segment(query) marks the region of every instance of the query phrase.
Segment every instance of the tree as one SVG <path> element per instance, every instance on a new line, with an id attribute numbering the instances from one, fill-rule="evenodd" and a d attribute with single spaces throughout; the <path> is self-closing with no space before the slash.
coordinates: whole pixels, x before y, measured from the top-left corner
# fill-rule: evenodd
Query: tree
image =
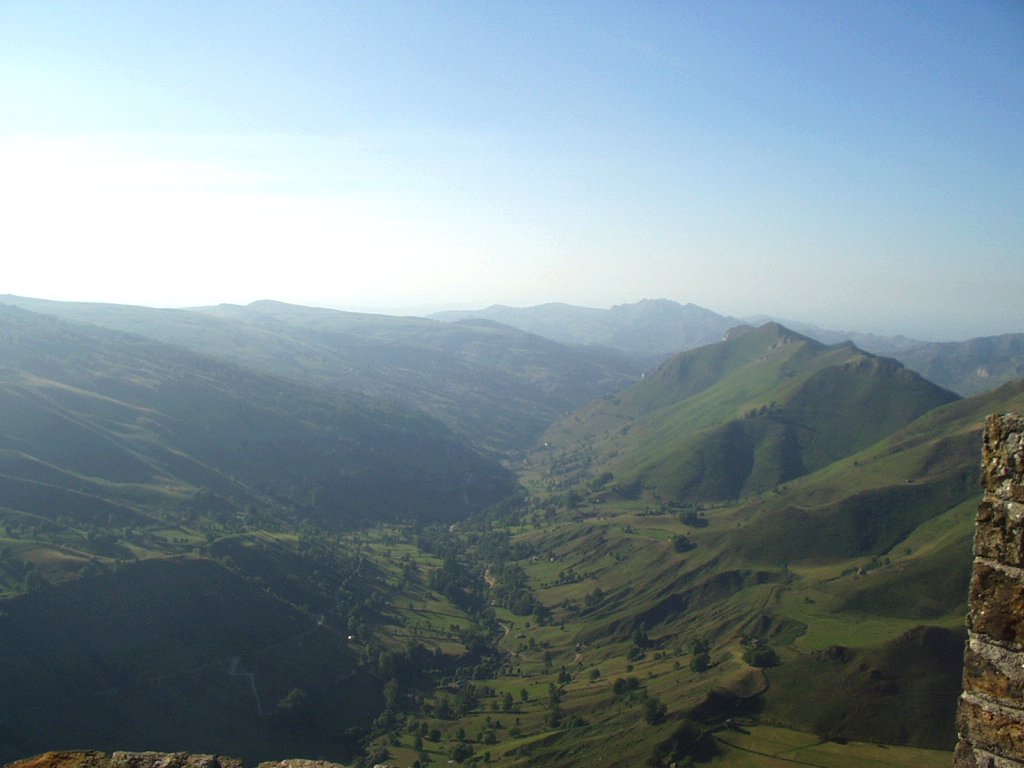
<path id="1" fill-rule="evenodd" d="M 638 678 L 634 676 L 632 676 L 625 678 L 617 678 L 614 682 L 612 687 L 613 693 L 617 696 L 623 695 L 639 688 L 640 686 L 640 682 Z"/>
<path id="2" fill-rule="evenodd" d="M 780 659 L 776 651 L 769 646 L 759 643 L 750 646 L 743 652 L 743 660 L 748 664 L 752 666 L 762 668 L 775 666 L 780 663 Z"/>
<path id="3" fill-rule="evenodd" d="M 697 546 L 684 534 L 680 534 L 673 536 L 672 541 L 673 549 L 678 553 L 686 552 L 695 548 Z"/>
<path id="4" fill-rule="evenodd" d="M 394 709 L 398 700 L 400 690 L 399 685 L 396 679 L 392 678 L 384 685 L 383 694 L 385 702 L 385 707 L 389 709 Z"/>
<path id="5" fill-rule="evenodd" d="M 652 696 L 647 696 L 643 703 L 643 715 L 646 722 L 652 725 L 659 724 L 664 720 L 667 713 L 667 706 L 656 697 Z"/>
<path id="6" fill-rule="evenodd" d="M 278 701 L 275 710 L 275 717 L 278 722 L 291 729 L 301 729 L 315 725 L 315 712 L 308 695 L 302 690 L 294 687 L 288 694 Z"/>
<path id="7" fill-rule="evenodd" d="M 474 755 L 473 747 L 466 743 L 459 743 L 453 747 L 450 753 L 450 758 L 456 762 L 462 763 Z"/>

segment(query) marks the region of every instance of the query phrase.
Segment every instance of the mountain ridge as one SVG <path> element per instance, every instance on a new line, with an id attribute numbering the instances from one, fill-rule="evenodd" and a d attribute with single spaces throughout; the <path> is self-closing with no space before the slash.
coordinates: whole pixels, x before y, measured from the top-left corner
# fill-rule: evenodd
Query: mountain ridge
<path id="1" fill-rule="evenodd" d="M 850 340 L 865 351 L 894 358 L 936 383 L 963 396 L 979 394 L 1024 374 L 1024 333 L 1010 333 L 961 341 L 930 342 L 899 335 L 887 335 L 825 329 L 814 324 L 764 315 L 755 315 L 738 318 L 720 315 L 692 303 L 682 304 L 665 299 L 646 299 L 633 304 L 616 305 L 607 310 L 584 308 L 562 303 L 554 303 L 521 308 L 493 305 L 482 310 L 434 313 L 431 317 L 448 320 L 473 316 L 490 318 L 516 327 L 527 328 L 552 338 L 570 339 L 577 343 L 601 345 L 639 354 L 651 365 L 681 351 L 721 341 L 734 327 L 777 322 L 825 344 L 835 344 Z M 677 327 L 676 332 L 665 332 L 666 318 Z"/>
<path id="2" fill-rule="evenodd" d="M 626 388 L 613 388 L 563 417 L 521 467 L 516 452 L 504 454 L 529 491 L 469 510 L 462 499 L 440 500 L 438 516 L 426 515 L 432 465 L 482 461 L 455 432 L 405 406 L 282 375 L 298 365 L 326 378 L 352 350 L 406 355 L 405 368 L 446 365 L 446 344 L 462 356 L 461 376 L 478 364 L 509 371 L 529 359 L 500 345 L 525 338 L 483 319 L 450 324 L 353 316 L 263 301 L 255 306 L 157 312 L 167 335 L 219 333 L 211 348 L 277 359 L 279 375 L 138 335 L 0 307 L 0 394 L 7 402 L 0 425 L 0 575 L 4 636 L 18 641 L 0 646 L 2 687 L 30 708 L 0 707 L 0 753 L 5 759 L 55 746 L 148 746 L 237 753 L 248 759 L 291 753 L 344 759 L 363 748 L 368 761 L 399 765 L 448 760 L 575 767 L 615 753 L 615 765 L 681 760 L 714 743 L 728 766 L 731 744 L 769 754 L 766 722 L 816 733 L 798 737 L 823 746 L 827 735 L 947 750 L 953 735 L 950 711 L 969 550 L 980 412 L 1021 406 L 1023 381 L 965 400 L 848 341 L 830 346 L 780 324 L 733 328 L 725 340 L 676 355 Z M 371 496 L 329 490 L 339 466 L 375 477 Z M 803 753 L 821 765 L 853 764 L 871 748 L 852 744 Z M 404 479 L 421 483 L 404 517 L 389 498 Z M 891 746 L 906 764 L 929 765 L 942 754 Z M 858 692 L 857 702 L 825 700 L 825 693 L 845 686 Z M 103 308 L 126 325 L 150 313 Z M 159 649 L 156 655 L 133 650 L 132 635 Z M 334 348 L 338 357 L 320 369 L 315 356 Z M 715 739 L 729 717 L 744 728 Z M 439 482 L 456 488 L 467 476 L 460 470 Z M 452 379 L 423 377 L 422 393 Z M 111 727 L 135 729 L 129 745 Z M 466 391 L 436 394 L 459 404 Z M 183 627 L 153 594 L 186 618 Z M 122 611 L 142 599 L 147 611 Z M 570 349 L 548 341 L 552 355 Z"/>
<path id="3" fill-rule="evenodd" d="M 229 361 L 235 365 L 329 390 L 384 397 L 420 410 L 438 420 L 483 451 L 499 453 L 528 446 L 552 418 L 639 378 L 642 366 L 621 353 L 566 345 L 505 326 L 455 325 L 422 318 L 404 318 L 314 308 L 269 301 L 191 310 L 173 310 L 107 305 L 70 304 L 8 297 L 9 301 L 30 311 L 142 335 Z"/>
<path id="4" fill-rule="evenodd" d="M 463 501 L 477 493 L 463 482 L 470 475 L 489 504 L 514 491 L 506 472 L 463 445 L 441 425 L 420 414 L 363 395 L 319 392 L 303 384 L 262 374 L 140 336 L 69 323 L 16 308 L 0 307 L 0 399 L 8 416 L 0 432 L 7 490 L 39 512 L 46 502 L 29 502 L 34 492 L 46 497 L 52 493 L 30 477 L 45 466 L 85 487 L 100 488 L 136 502 L 143 496 L 154 511 L 204 487 L 239 499 L 238 503 L 263 505 L 289 497 L 291 506 L 307 494 L 318 514 L 336 515 L 337 520 L 369 514 L 451 514 L 476 507 Z M 372 491 L 372 476 L 387 471 L 395 485 Z M 273 480 L 261 471 L 270 462 L 277 464 Z M 23 478 L 8 473 L 26 470 Z"/>
<path id="5" fill-rule="evenodd" d="M 598 401 L 554 424 L 544 435 L 545 448 L 535 456 L 565 453 L 589 456 L 588 465 L 610 471 L 627 486 L 638 482 L 668 498 L 684 501 L 722 501 L 777 486 L 868 444 L 937 405 L 956 399 L 955 395 L 928 382 L 893 360 L 864 353 L 851 343 L 827 346 L 772 322 L 720 343 L 680 353 L 646 376 L 643 381 L 609 399 Z"/>

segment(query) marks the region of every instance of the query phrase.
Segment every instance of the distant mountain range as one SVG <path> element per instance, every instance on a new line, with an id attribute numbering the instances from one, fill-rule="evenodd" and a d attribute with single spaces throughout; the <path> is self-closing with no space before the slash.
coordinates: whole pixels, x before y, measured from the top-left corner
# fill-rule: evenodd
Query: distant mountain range
<path id="1" fill-rule="evenodd" d="M 496 305 L 477 311 L 447 311 L 420 318 L 346 312 L 263 301 L 251 304 L 177 310 L 88 303 L 58 302 L 5 295 L 0 303 L 123 331 L 136 332 L 278 375 L 298 376 L 314 384 L 393 397 L 432 414 L 466 437 L 497 450 L 527 446 L 553 417 L 626 385 L 673 354 L 720 341 L 735 326 L 776 322 L 828 345 L 850 340 L 864 351 L 895 358 L 940 386 L 965 396 L 979 394 L 1024 376 L 1024 332 L 955 342 L 927 342 L 905 337 L 823 329 L 813 325 L 765 316 L 736 318 L 694 305 L 658 299 L 598 309 L 555 303 L 519 308 Z M 295 345 L 314 354 L 296 355 Z"/>
<path id="2" fill-rule="evenodd" d="M 453 323 L 419 318 L 353 313 L 263 301 L 246 306 L 228 305 L 196 309 L 157 309 L 119 305 L 59 302 L 0 295 L 0 303 L 63 319 L 136 334 L 219 358 L 242 367 L 303 382 L 326 390 L 362 393 L 403 403 L 436 418 L 481 450 L 502 451 L 527 447 L 554 418 L 639 379 L 644 364 L 616 350 L 565 344 L 505 325 L 479 319 Z"/>
<path id="3" fill-rule="evenodd" d="M 720 341 L 728 330 L 742 322 L 692 304 L 681 305 L 668 300 L 658 299 L 614 306 L 609 310 L 587 308 L 561 303 L 554 303 L 524 308 L 495 305 L 479 311 L 451 311 L 432 314 L 432 318 L 449 322 L 478 318 L 495 321 L 568 344 L 602 346 L 645 358 L 658 359 L 666 355 Z"/>
<path id="4" fill-rule="evenodd" d="M 342 526 L 387 518 L 456 519 L 500 500 L 514 490 L 514 480 L 495 461 L 480 456 L 438 422 L 405 406 L 360 394 L 318 390 L 302 383 L 260 373 L 141 336 L 73 323 L 0 305 L 0 493 L 6 519 L 66 527 L 86 554 L 96 544 L 87 537 L 90 526 L 115 521 L 123 525 L 151 524 L 172 509 L 181 517 L 198 504 L 229 518 L 253 509 L 294 510 L 295 518 Z M 76 526 L 57 520 L 60 515 L 77 521 Z"/>
<path id="5" fill-rule="evenodd" d="M 779 322 L 826 345 L 851 341 L 865 351 L 895 358 L 937 384 L 965 396 L 985 392 L 1024 375 L 1024 333 L 981 338 L 957 342 L 926 342 L 902 336 L 889 336 L 823 329 L 813 325 L 765 316 L 738 318 L 721 315 L 693 304 L 683 305 L 661 298 L 614 306 L 609 310 L 585 308 L 556 303 L 520 308 L 497 305 L 480 310 L 436 313 L 431 317 L 447 321 L 481 318 L 488 319 L 567 343 L 602 346 L 635 355 L 647 363 L 656 363 L 675 353 L 721 341 L 730 328 L 743 324 L 759 325 L 769 322 Z"/>

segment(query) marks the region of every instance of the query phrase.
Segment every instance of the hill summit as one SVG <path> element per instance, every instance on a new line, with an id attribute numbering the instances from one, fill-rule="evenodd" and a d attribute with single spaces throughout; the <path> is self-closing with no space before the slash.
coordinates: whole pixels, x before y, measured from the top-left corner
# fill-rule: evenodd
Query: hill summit
<path id="1" fill-rule="evenodd" d="M 601 472 L 612 472 L 621 484 L 639 486 L 680 501 L 726 501 L 767 490 L 822 467 L 876 441 L 937 406 L 957 400 L 957 396 L 929 382 L 894 360 L 869 354 L 850 343 L 824 345 L 774 322 L 731 334 L 725 341 L 677 354 L 624 392 L 595 402 L 555 423 L 545 434 L 539 461 L 549 463 L 549 474 L 564 485 Z"/>

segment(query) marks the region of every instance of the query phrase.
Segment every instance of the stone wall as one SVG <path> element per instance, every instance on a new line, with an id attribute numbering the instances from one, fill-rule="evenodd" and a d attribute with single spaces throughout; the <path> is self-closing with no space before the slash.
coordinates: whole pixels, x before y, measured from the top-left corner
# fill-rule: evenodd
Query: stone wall
<path id="1" fill-rule="evenodd" d="M 974 559 L 967 623 L 969 633 L 964 658 L 964 687 L 957 718 L 959 740 L 954 760 L 955 768 L 1024 768 L 1024 418 L 1014 414 L 988 417 L 983 446 L 983 477 L 985 492 L 977 514 L 974 544 Z"/>
<path id="2" fill-rule="evenodd" d="M 8 764 L 3 768 L 243 768 L 243 762 L 237 758 L 180 752 L 174 753 L 117 751 L 110 753 L 95 751 L 53 751 Z M 324 761 L 303 759 L 292 759 L 259 763 L 257 768 L 346 768 L 342 765 Z"/>

